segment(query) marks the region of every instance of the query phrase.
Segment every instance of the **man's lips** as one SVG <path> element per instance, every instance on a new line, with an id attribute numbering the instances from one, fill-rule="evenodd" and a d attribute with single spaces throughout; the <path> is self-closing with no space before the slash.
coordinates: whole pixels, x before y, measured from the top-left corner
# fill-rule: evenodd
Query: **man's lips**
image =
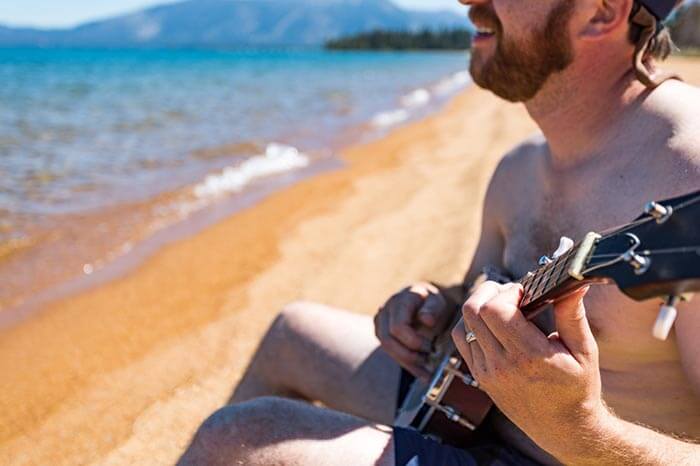
<path id="1" fill-rule="evenodd" d="M 496 36 L 496 32 L 486 31 L 477 31 L 473 38 L 472 39 L 472 43 L 478 44 L 479 43 L 485 42 L 492 38 Z"/>
<path id="2" fill-rule="evenodd" d="M 495 30 L 487 28 L 478 28 L 473 38 L 473 43 L 480 43 L 488 40 L 496 36 Z"/>

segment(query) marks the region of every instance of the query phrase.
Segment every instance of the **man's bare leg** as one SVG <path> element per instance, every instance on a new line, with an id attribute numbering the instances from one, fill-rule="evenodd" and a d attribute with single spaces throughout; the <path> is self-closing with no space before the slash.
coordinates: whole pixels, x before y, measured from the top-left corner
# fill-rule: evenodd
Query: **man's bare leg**
<path id="1" fill-rule="evenodd" d="M 238 403 L 262 396 L 284 396 L 319 401 L 328 407 L 381 423 L 390 424 L 394 417 L 400 371 L 399 366 L 381 349 L 375 336 L 372 318 L 312 303 L 295 303 L 285 307 L 268 331 L 238 387 L 231 398 L 230 403 Z"/>
<path id="2" fill-rule="evenodd" d="M 395 461 L 391 430 L 387 427 L 369 424 L 365 421 L 350 415 L 313 406 L 306 403 L 281 398 L 260 398 L 223 408 L 215 413 L 201 426 L 188 449 L 178 463 L 179 466 L 209 465 L 245 465 L 249 466 L 266 465 L 304 465 L 393 466 Z"/>

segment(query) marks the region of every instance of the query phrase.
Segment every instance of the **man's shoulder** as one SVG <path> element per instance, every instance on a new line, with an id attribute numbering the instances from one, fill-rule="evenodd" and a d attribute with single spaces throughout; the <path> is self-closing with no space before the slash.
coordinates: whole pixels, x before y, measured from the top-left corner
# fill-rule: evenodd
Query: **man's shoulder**
<path id="1" fill-rule="evenodd" d="M 523 175 L 531 174 L 542 161 L 542 159 L 548 152 L 548 146 L 545 137 L 541 133 L 537 133 L 523 141 L 504 155 L 497 168 L 494 179 L 500 179 L 504 176 L 506 180 L 513 180 L 523 178 Z"/>
<path id="2" fill-rule="evenodd" d="M 700 88 L 683 83 L 678 82 L 665 88 L 670 105 L 669 114 L 673 128 L 672 135 L 669 139 L 667 145 L 671 155 L 675 171 L 678 175 L 678 183 L 697 187 L 700 176 Z"/>
<path id="3" fill-rule="evenodd" d="M 644 169 L 644 173 L 655 173 L 660 179 L 664 179 L 679 192 L 696 189 L 700 181 L 700 88 L 678 81 L 673 80 L 665 83 L 654 92 L 648 108 L 650 117 L 645 126 L 638 130 L 647 136 L 641 138 L 644 142 L 640 148 L 642 152 L 648 149 L 650 156 Z"/>
<path id="4" fill-rule="evenodd" d="M 487 205 L 496 211 L 504 212 L 509 210 L 514 199 L 523 197 L 528 195 L 531 188 L 536 185 L 543 159 L 548 153 L 548 146 L 543 134 L 535 134 L 522 142 L 505 154 L 499 163 L 491 179 L 486 199 Z"/>
<path id="5" fill-rule="evenodd" d="M 700 88 L 680 81 L 672 80 L 659 87 L 657 91 L 658 98 L 658 102 L 655 106 L 661 114 L 662 118 L 668 121 L 672 128 L 675 140 L 680 136 L 683 143 L 688 144 L 687 149 L 698 148 L 698 143 L 700 143 Z"/>
<path id="6" fill-rule="evenodd" d="M 681 80 L 676 80 L 672 79 L 657 88 L 657 93 L 679 99 L 677 98 L 689 99 L 696 102 L 700 100 L 700 87 L 694 85 Z M 676 101 L 676 104 L 682 104 L 687 102 Z"/>

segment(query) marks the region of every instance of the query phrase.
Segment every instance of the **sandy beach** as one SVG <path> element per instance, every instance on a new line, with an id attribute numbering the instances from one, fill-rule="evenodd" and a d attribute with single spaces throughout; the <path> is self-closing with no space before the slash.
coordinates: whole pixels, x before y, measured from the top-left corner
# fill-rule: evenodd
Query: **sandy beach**
<path id="1" fill-rule="evenodd" d="M 397 129 L 381 140 L 347 149 L 343 155 L 348 167 L 303 181 L 193 236 L 166 246 L 129 274 L 117 280 L 50 305 L 0 334 L 0 464 L 35 465 L 120 464 L 171 464 L 180 456 L 198 425 L 228 398 L 267 326 L 285 303 L 297 300 L 312 300 L 372 315 L 391 293 L 420 278 L 451 284 L 461 278 L 475 246 L 484 189 L 501 155 L 537 129 L 522 106 L 508 104 L 479 89 L 471 88 L 454 98 L 444 109 L 426 119 Z M 700 59 L 675 58 L 669 66 L 691 83 L 700 84 Z"/>

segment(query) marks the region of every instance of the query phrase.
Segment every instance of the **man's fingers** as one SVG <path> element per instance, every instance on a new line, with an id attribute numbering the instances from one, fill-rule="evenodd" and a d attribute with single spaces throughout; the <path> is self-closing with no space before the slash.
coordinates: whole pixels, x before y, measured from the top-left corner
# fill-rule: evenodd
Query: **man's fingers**
<path id="1" fill-rule="evenodd" d="M 487 358 L 483 349 L 478 340 L 468 345 L 471 353 L 471 363 L 467 362 L 471 375 L 479 382 L 482 377 L 480 377 L 488 372 Z"/>
<path id="2" fill-rule="evenodd" d="M 377 316 L 375 326 L 377 337 L 380 340 L 381 346 L 385 352 L 413 375 L 424 380 L 430 377 L 430 372 L 426 369 L 427 363 L 427 355 L 417 351 L 413 351 L 405 347 L 390 334 L 389 329 L 389 312 L 380 312 Z"/>
<path id="3" fill-rule="evenodd" d="M 466 341 L 466 331 L 464 321 L 461 317 L 458 322 L 451 332 L 451 336 L 454 343 L 458 351 L 462 357 L 468 365 L 470 364 L 472 359 L 471 352 L 469 346 Z"/>
<path id="4" fill-rule="evenodd" d="M 447 305 L 445 300 L 440 294 L 430 294 L 425 300 L 417 315 L 420 323 L 426 327 L 440 331 L 446 322 L 448 314 L 446 307 Z"/>
<path id="5" fill-rule="evenodd" d="M 486 282 L 478 288 L 466 302 L 463 306 L 462 311 L 463 318 L 467 329 L 474 332 L 480 345 L 487 354 L 492 353 L 499 354 L 503 351 L 503 347 L 482 319 L 480 315 L 481 309 L 486 303 L 499 293 L 502 285 L 494 282 Z"/>
<path id="6" fill-rule="evenodd" d="M 409 291 L 418 295 L 425 299 L 431 294 L 439 294 L 439 289 L 434 285 L 428 282 L 421 282 L 410 286 Z"/>
<path id="7" fill-rule="evenodd" d="M 580 363 L 597 353 L 597 346 L 589 324 L 586 315 L 583 299 L 588 291 L 588 286 L 572 294 L 558 302 L 554 306 L 555 323 L 559 339 Z"/>
<path id="8" fill-rule="evenodd" d="M 391 335 L 409 349 L 416 351 L 430 352 L 431 347 L 431 342 L 426 338 L 420 335 L 414 328 L 413 323 L 416 313 L 423 301 L 421 297 L 412 293 L 404 293 L 396 298 L 390 305 L 389 313 L 389 331 Z"/>
<path id="9" fill-rule="evenodd" d="M 484 322 L 501 344 L 509 351 L 517 351 L 525 349 L 542 348 L 548 343 L 544 334 L 532 323 L 527 320 L 518 307 L 522 297 L 522 286 L 517 284 L 509 284 L 501 287 L 498 293 L 482 306 L 480 316 Z"/>
<path id="10" fill-rule="evenodd" d="M 430 373 L 427 369 L 428 359 L 427 355 L 419 352 L 411 351 L 405 347 L 399 342 L 391 338 L 389 338 L 382 341 L 382 346 L 385 351 L 403 367 L 413 374 L 415 376 L 423 379 L 428 378 L 432 375 Z"/>
<path id="11" fill-rule="evenodd" d="M 487 281 L 477 288 L 466 301 L 463 307 L 469 306 L 468 307 L 478 310 L 500 292 L 504 285 L 491 281 Z"/>
<path id="12" fill-rule="evenodd" d="M 479 374 L 483 374 L 487 372 L 486 358 L 483 351 L 478 343 L 478 339 L 472 343 L 467 343 L 466 338 L 466 330 L 463 319 L 461 319 L 453 330 L 451 335 L 455 346 L 467 365 L 471 374 L 478 381 Z"/>
<path id="13" fill-rule="evenodd" d="M 408 348 L 415 351 L 429 352 L 431 348 L 431 343 L 426 337 L 422 336 L 413 328 L 405 324 L 398 324 L 392 323 L 390 326 L 390 335 Z"/>

